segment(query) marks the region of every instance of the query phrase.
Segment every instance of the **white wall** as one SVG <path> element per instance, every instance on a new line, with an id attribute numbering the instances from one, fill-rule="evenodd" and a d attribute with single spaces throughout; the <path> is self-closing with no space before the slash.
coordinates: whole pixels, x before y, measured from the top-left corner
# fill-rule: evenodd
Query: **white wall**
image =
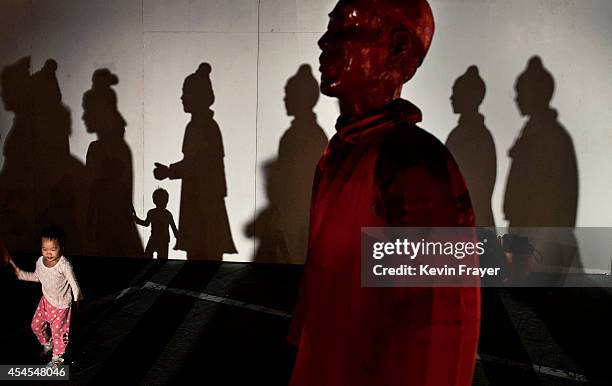
<path id="1" fill-rule="evenodd" d="M 120 111 L 128 122 L 126 140 L 134 153 L 134 206 L 141 216 L 152 206 L 150 194 L 159 185 L 170 191 L 169 209 L 178 217 L 180 181 L 154 181 L 152 174 L 153 162 L 171 163 L 180 159 L 183 133 L 189 117 L 181 110 L 180 91 L 184 78 L 205 61 L 212 65 L 211 81 L 217 99 L 212 108 L 223 135 L 228 192 L 226 201 L 233 235 L 239 255 L 226 255 L 226 260 L 251 260 L 256 242 L 243 234 L 243 228 L 266 203 L 260 165 L 277 154 L 279 139 L 291 122 L 283 106 L 284 85 L 303 63 L 310 64 L 317 77 L 319 47 L 315 46 L 327 23 L 327 14 L 336 2 L 329 0 L 202 0 L 24 1 L 14 0 L 0 3 L 0 65 L 7 65 L 26 55 L 32 55 L 32 68 L 37 71 L 48 57 L 59 62 L 58 78 L 65 102 L 72 111 L 71 152 L 83 161 L 89 144 L 96 136 L 87 133 L 81 119 L 81 95 L 90 88 L 92 71 L 105 66 L 119 76 L 117 90 Z M 436 22 L 436 33 L 428 57 L 414 79 L 405 88 L 403 94 L 423 109 L 423 126 L 444 141 L 456 122 L 448 100 L 453 83 L 471 64 L 477 65 L 488 89 L 481 111 L 496 143 L 498 175 L 492 204 L 498 227 L 506 224 L 501 211 L 509 160 L 506 154 L 524 123 L 514 104 L 514 82 L 532 55 L 539 55 L 557 83 L 552 104 L 559 112 L 559 119 L 572 136 L 578 158 L 580 194 L 577 226 L 609 226 L 612 222 L 612 206 L 606 201 L 611 187 L 612 110 L 607 106 L 612 99 L 612 86 L 609 73 L 612 63 L 612 2 L 605 0 L 430 0 Z M 322 95 L 315 109 L 319 125 L 331 136 L 338 110 L 335 101 Z M 0 147 L 11 125 L 12 114 L 0 109 Z M 140 228 L 144 242 L 148 237 L 148 229 Z M 176 250 L 171 257 L 183 258 Z"/>

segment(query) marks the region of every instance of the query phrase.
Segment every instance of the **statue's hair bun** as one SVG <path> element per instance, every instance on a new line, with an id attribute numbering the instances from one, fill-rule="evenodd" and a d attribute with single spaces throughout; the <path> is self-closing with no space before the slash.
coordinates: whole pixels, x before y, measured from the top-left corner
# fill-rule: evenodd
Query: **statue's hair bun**
<path id="1" fill-rule="evenodd" d="M 541 58 L 538 56 L 534 56 L 530 58 L 528 62 L 528 67 L 530 68 L 537 69 L 541 69 L 543 68 L 543 64 Z"/>
<path id="2" fill-rule="evenodd" d="M 308 75 L 312 76 L 312 71 L 310 65 L 306 64 L 302 64 L 299 68 L 297 72 L 297 75 L 300 76 L 308 76 Z"/>
<path id="3" fill-rule="evenodd" d="M 54 72 L 57 70 L 58 66 L 57 62 L 55 60 L 51 59 L 47 59 L 43 67 L 43 70 L 47 72 Z"/>
<path id="4" fill-rule="evenodd" d="M 479 76 L 478 66 L 472 65 L 467 69 L 466 74 L 466 75 L 475 76 Z"/>
<path id="5" fill-rule="evenodd" d="M 200 64 L 196 72 L 199 75 L 206 76 L 210 74 L 212 69 L 209 63 L 205 63 L 205 62 Z"/>

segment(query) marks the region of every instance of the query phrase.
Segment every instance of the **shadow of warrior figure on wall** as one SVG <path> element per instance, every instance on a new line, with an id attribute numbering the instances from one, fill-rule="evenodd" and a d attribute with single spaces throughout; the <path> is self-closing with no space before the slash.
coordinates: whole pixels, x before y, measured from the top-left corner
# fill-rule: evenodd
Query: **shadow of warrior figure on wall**
<path id="1" fill-rule="evenodd" d="M 3 151 L 4 159 L 3 167 L 0 173 L 0 237 L 4 237 L 8 250 L 24 252 L 40 248 L 40 243 L 34 240 L 27 240 L 22 236 L 35 234 L 34 180 L 34 161 L 32 157 L 36 144 L 30 142 L 32 138 L 36 138 L 32 121 L 31 90 L 30 57 L 24 57 L 14 63 L 4 67 L 1 74 L 2 88 L 2 100 L 5 110 L 14 113 L 12 126 L 5 140 Z"/>
<path id="2" fill-rule="evenodd" d="M 483 228 L 478 230 L 480 240 L 484 239 L 495 240 L 497 236 L 491 205 L 491 199 L 496 180 L 496 150 L 492 135 L 485 125 L 485 118 L 478 110 L 485 96 L 486 86 L 476 66 L 470 66 L 465 73 L 456 80 L 452 89 L 451 103 L 453 112 L 460 115 L 458 124 L 449 135 L 446 144 L 453 155 L 466 181 L 476 219 L 476 225 Z M 513 359 L 522 363 L 532 363 L 509 317 L 498 288 L 482 288 L 482 313 L 479 352 Z M 482 367 L 492 384 L 505 382 L 509 384 L 523 382 L 530 385 L 538 385 L 537 378 L 534 372 L 525 371 L 515 375 L 501 374 L 495 366 L 488 362 L 483 362 Z M 486 253 L 480 256 L 480 267 L 500 267 L 507 268 L 503 254 L 498 248 L 486 248 Z M 499 345 L 500 340 L 503 344 Z"/>
<path id="3" fill-rule="evenodd" d="M 257 248 L 255 252 L 253 262 L 286 263 L 290 261 L 290 256 L 286 245 L 284 233 L 280 226 L 280 218 L 279 203 L 284 192 L 285 186 L 279 177 L 279 167 L 277 159 L 272 159 L 265 162 L 262 166 L 262 172 L 264 180 L 265 193 L 268 203 L 266 207 L 258 212 L 256 217 L 250 222 L 245 225 L 244 230 L 245 236 L 253 238 L 257 241 Z"/>
<path id="4" fill-rule="evenodd" d="M 90 143 L 86 157 L 87 174 L 90 180 L 89 201 L 86 226 L 88 245 L 88 253 L 99 256 L 142 257 L 144 253 L 141 240 L 132 217 L 133 209 L 133 168 L 131 151 L 124 139 L 126 123 L 117 108 L 117 97 L 111 86 L 118 84 L 118 78 L 107 69 L 99 69 L 94 72 L 92 79 L 92 88 L 83 94 L 83 114 L 82 118 L 89 133 L 96 133 L 99 139 Z"/>
<path id="5" fill-rule="evenodd" d="M 460 115 L 458 125 L 452 130 L 447 139 L 446 144 L 456 161 L 465 179 L 476 218 L 476 225 L 482 227 L 496 227 L 491 206 L 491 200 L 495 184 L 497 167 L 496 160 L 496 150 L 492 135 L 485 125 L 485 118 L 479 111 L 479 107 L 485 96 L 486 86 L 480 75 L 476 66 L 470 66 L 465 73 L 457 79 L 453 87 L 451 101 L 453 112 Z"/>
<path id="6" fill-rule="evenodd" d="M 14 64 L 5 68 L 2 73 L 2 98 L 6 109 L 15 113 L 14 124 L 6 140 L 4 149 L 5 161 L 0 177 L 0 215 L 2 219 L 0 230 L 13 250 L 28 252 L 38 252 L 40 245 L 30 242 L 32 231 L 53 224 L 63 227 L 72 241 L 68 251 L 72 254 L 82 254 L 82 227 L 84 216 L 84 186 L 85 170 L 84 165 L 70 154 L 69 139 L 71 132 L 70 110 L 62 103 L 61 91 L 56 77 L 57 63 L 51 59 L 47 60 L 42 69 L 30 75 L 30 57 L 24 57 Z"/>
<path id="7" fill-rule="evenodd" d="M 515 85 L 517 106 L 522 116 L 527 116 L 528 120 L 508 153 L 512 160 L 508 176 L 503 209 L 513 233 L 522 234 L 528 236 L 542 256 L 541 264 L 536 270 L 566 272 L 570 267 L 579 265 L 579 255 L 573 230 L 576 224 L 578 197 L 578 168 L 573 142 L 567 130 L 559 123 L 557 111 L 549 106 L 554 93 L 554 79 L 539 57 L 535 56 L 529 60 L 526 70 L 518 77 Z M 529 230 L 521 231 L 521 227 L 533 227 Z"/>
<path id="8" fill-rule="evenodd" d="M 176 249 L 187 251 L 187 259 L 223 260 L 223 253 L 237 253 L 231 233 L 225 202 L 227 190 L 224 166 L 224 151 L 221 132 L 213 117 L 214 112 L 209 108 L 214 102 L 214 95 L 210 79 L 211 66 L 207 63 L 201 63 L 196 72 L 185 78 L 181 97 L 184 111 L 192 116 L 186 128 L 183 143 L 183 160 L 168 166 L 157 163 L 154 172 L 155 179 L 162 180 L 166 178 L 182 180 L 179 225 L 180 232 L 177 241 Z"/>
<path id="9" fill-rule="evenodd" d="M 526 69 L 518 78 L 516 84 L 516 101 L 520 114 L 529 118 L 508 154 L 512 161 L 508 177 L 504 202 L 504 211 L 510 227 L 523 226 L 575 227 L 578 197 L 578 174 L 576 157 L 573 142 L 567 130 L 558 122 L 558 112 L 549 105 L 554 93 L 554 78 L 544 67 L 540 58 L 536 56 L 530 59 Z"/>
<path id="10" fill-rule="evenodd" d="M 319 84 L 313 76 L 309 65 L 302 65 L 294 76 L 288 80 L 285 89 L 285 106 L 288 115 L 294 117 L 289 128 L 282 136 L 279 145 L 277 166 L 278 170 L 278 177 L 277 181 L 283 188 L 278 197 L 280 230 L 289 254 L 287 263 L 303 263 L 305 259 L 308 237 L 308 226 L 312 185 L 316 165 L 327 142 L 327 138 L 322 128 L 318 125 L 315 113 L 312 111 L 319 97 Z"/>
<path id="11" fill-rule="evenodd" d="M 39 134 L 38 143 L 39 152 L 33 155 L 36 162 L 37 218 L 37 227 L 41 229 L 50 225 L 60 226 L 65 232 L 71 241 L 67 248 L 67 253 L 74 254 L 83 254 L 82 241 L 86 202 L 86 167 L 70 153 L 69 137 L 71 133 L 71 120 L 69 108 L 62 103 L 62 97 L 56 75 L 57 63 L 51 59 L 46 61 L 43 68 L 32 75 L 34 93 L 32 99 L 33 112 L 35 131 Z"/>

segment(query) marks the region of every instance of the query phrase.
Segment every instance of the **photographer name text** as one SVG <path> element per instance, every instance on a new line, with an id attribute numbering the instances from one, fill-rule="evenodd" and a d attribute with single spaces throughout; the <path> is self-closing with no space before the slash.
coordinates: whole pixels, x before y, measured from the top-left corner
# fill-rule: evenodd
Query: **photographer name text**
<path id="1" fill-rule="evenodd" d="M 420 264 L 417 266 L 405 265 L 401 265 L 397 267 L 385 267 L 381 264 L 373 265 L 373 274 L 376 276 L 413 276 L 426 277 L 443 276 L 447 277 L 458 276 L 478 276 L 482 278 L 486 276 L 496 276 L 500 275 L 500 267 L 495 268 L 489 267 L 485 268 L 475 267 L 471 267 L 467 265 L 461 264 L 456 267 L 451 267 L 446 265 L 443 267 L 434 267 L 428 264 Z"/>

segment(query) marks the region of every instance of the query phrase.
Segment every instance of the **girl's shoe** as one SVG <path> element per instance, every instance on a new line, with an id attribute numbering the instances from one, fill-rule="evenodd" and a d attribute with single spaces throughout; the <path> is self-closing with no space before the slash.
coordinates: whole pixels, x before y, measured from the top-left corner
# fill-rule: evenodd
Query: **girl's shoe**
<path id="1" fill-rule="evenodd" d="M 64 363 L 64 359 L 60 356 L 53 355 L 52 359 L 51 360 L 46 366 L 54 369 L 57 368 L 63 364 Z"/>

